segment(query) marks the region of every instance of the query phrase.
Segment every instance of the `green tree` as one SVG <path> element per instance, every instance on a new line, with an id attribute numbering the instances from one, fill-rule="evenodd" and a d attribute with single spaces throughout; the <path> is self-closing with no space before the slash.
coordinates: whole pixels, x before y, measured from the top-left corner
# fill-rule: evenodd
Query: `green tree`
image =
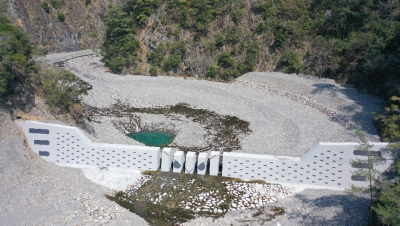
<path id="1" fill-rule="evenodd" d="M 29 59 L 32 49 L 28 39 L 21 28 L 13 25 L 11 23 L 4 15 L 0 14 L 0 98 L 4 96 L 13 92 L 17 84 L 22 82 L 25 78 L 24 76 L 26 68 L 30 65 L 28 59 Z"/>
<path id="2" fill-rule="evenodd" d="M 232 44 L 236 44 L 238 41 L 239 43 L 239 41 L 241 34 L 240 30 L 236 27 L 232 27 L 227 33 L 226 38 L 227 41 Z"/>
<path id="3" fill-rule="evenodd" d="M 66 21 L 65 20 L 65 14 L 62 12 L 58 13 L 58 17 L 57 15 L 59 21 L 62 22 Z"/>
<path id="4" fill-rule="evenodd" d="M 60 9 L 65 2 L 65 0 L 50 0 L 50 4 L 56 9 Z"/>
<path id="5" fill-rule="evenodd" d="M 230 53 L 228 52 L 222 52 L 218 58 L 218 65 L 223 67 L 224 68 L 229 68 L 233 66 L 234 64 L 234 60 L 230 57 Z"/>
<path id="6" fill-rule="evenodd" d="M 124 12 L 120 6 L 114 6 L 110 8 L 109 13 L 107 19 L 107 25 L 105 37 L 103 44 L 101 48 L 105 59 L 105 63 L 113 72 L 120 73 L 124 67 L 128 67 L 132 65 L 135 61 L 136 56 L 140 46 L 140 42 L 135 38 L 136 28 L 132 20 L 126 12 Z"/>
<path id="7" fill-rule="evenodd" d="M 45 94 L 45 98 L 48 105 L 49 105 L 53 112 L 58 114 L 70 112 L 70 107 L 81 102 L 80 97 L 81 94 L 87 94 L 87 86 L 81 82 L 77 80 L 74 74 L 65 70 L 60 72 L 53 70 L 45 70 L 40 73 L 39 80 Z"/>
<path id="8" fill-rule="evenodd" d="M 179 65 L 181 62 L 181 56 L 179 55 L 173 54 L 166 58 L 164 62 L 164 70 L 166 71 L 170 71 L 179 67 Z"/>
<path id="9" fill-rule="evenodd" d="M 400 102 L 400 98 L 398 95 L 399 93 L 396 96 L 392 96 L 389 100 L 387 104 L 387 107 L 385 107 L 385 111 L 383 114 L 376 117 L 375 126 L 377 127 L 382 139 L 385 141 L 390 142 L 400 142 L 400 108 L 399 110 Z"/>
<path id="10" fill-rule="evenodd" d="M 400 225 L 400 184 L 399 182 L 400 162 L 397 162 L 396 183 L 391 185 L 387 188 L 382 190 L 377 202 L 373 209 L 377 215 L 380 222 L 384 225 Z"/>
<path id="11" fill-rule="evenodd" d="M 300 59 L 300 57 L 298 53 L 296 51 L 292 50 L 285 50 L 280 60 L 280 66 L 283 68 L 284 72 L 291 73 L 299 73 L 303 71 L 304 67 Z"/>
<path id="12" fill-rule="evenodd" d="M 153 64 L 161 65 L 164 59 L 164 57 L 167 51 L 167 45 L 164 43 L 160 43 L 148 56 L 148 58 L 147 58 L 150 63 L 155 63 Z"/>
<path id="13" fill-rule="evenodd" d="M 211 78 L 216 78 L 217 72 L 218 74 L 219 66 L 217 66 L 217 64 L 212 63 L 208 68 L 206 72 L 206 77 Z"/>
<path id="14" fill-rule="evenodd" d="M 50 12 L 49 5 L 47 1 L 45 1 L 41 3 L 42 8 L 48 13 Z"/>
<path id="15" fill-rule="evenodd" d="M 244 62 L 241 66 L 240 69 L 240 71 L 242 74 L 253 71 L 258 61 L 260 51 L 258 45 L 255 41 L 252 41 L 249 45 L 246 51 L 245 61 Z"/>
<path id="16" fill-rule="evenodd" d="M 225 44 L 226 38 L 223 34 L 218 34 L 216 38 L 215 44 L 217 47 L 221 47 Z"/>
<path id="17" fill-rule="evenodd" d="M 157 76 L 158 75 L 158 71 L 156 66 L 152 65 L 150 65 L 150 67 L 149 72 L 151 76 Z"/>
<path id="18" fill-rule="evenodd" d="M 371 150 L 373 145 L 369 143 L 366 139 L 364 134 L 358 130 L 356 130 L 356 134 L 360 141 L 358 146 L 356 146 L 357 150 L 363 152 L 367 157 L 367 159 L 361 159 L 351 160 L 351 165 L 358 169 L 352 172 L 354 176 L 364 177 L 369 183 L 370 205 L 370 217 L 371 225 L 373 225 L 373 203 L 374 199 L 378 194 L 379 178 L 381 173 L 373 167 L 385 161 L 382 157 L 382 154 L 378 154 L 378 153 Z M 353 195 L 357 194 L 363 190 L 363 188 L 352 185 L 351 189 L 347 191 Z M 364 165 L 368 167 L 358 167 Z"/>
<path id="19" fill-rule="evenodd" d="M 187 46 L 186 48 L 186 43 L 183 41 L 174 41 L 176 42 L 172 42 L 169 46 L 169 50 L 171 54 L 178 55 L 182 57 L 186 54 Z"/>
<path id="20" fill-rule="evenodd" d="M 160 2 L 157 0 L 128 0 L 125 5 L 124 9 L 125 9 L 127 13 L 131 14 L 132 17 L 136 24 L 141 25 L 147 22 L 152 13 L 160 6 Z"/>

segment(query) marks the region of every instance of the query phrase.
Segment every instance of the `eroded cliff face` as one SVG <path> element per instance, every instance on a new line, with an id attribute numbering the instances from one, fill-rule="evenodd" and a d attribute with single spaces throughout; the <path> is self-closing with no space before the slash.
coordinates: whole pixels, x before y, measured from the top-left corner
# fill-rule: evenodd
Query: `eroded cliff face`
<path id="1" fill-rule="evenodd" d="M 87 6 L 85 0 L 65 0 L 58 9 L 54 8 L 49 1 L 49 12 L 45 11 L 42 6 L 43 0 L 6 0 L 8 3 L 7 15 L 14 24 L 23 27 L 29 37 L 32 44 L 41 52 L 67 52 L 90 48 L 98 48 L 102 42 L 105 26 L 105 21 L 107 14 L 109 4 L 116 4 L 120 0 L 91 0 Z M 61 12 L 65 14 L 65 22 L 60 22 L 57 15 Z"/>

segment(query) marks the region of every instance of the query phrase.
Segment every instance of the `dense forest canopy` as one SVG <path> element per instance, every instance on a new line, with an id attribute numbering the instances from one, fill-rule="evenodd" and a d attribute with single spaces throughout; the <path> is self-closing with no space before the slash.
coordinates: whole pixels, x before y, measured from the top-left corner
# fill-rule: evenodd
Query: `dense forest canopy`
<path id="1" fill-rule="evenodd" d="M 200 47 L 208 50 L 206 56 L 211 62 L 199 76 L 228 81 L 246 72 L 263 69 L 264 62 L 273 65 L 272 69 L 290 73 L 304 73 L 322 77 L 328 77 L 344 83 L 353 83 L 357 88 L 364 89 L 382 95 L 388 95 L 387 90 L 395 88 L 400 83 L 400 6 L 398 0 L 351 0 L 347 1 L 329 0 L 263 0 L 251 1 L 250 6 L 246 1 L 234 0 L 152 0 L 147 1 L 127 0 L 123 6 L 112 6 L 107 21 L 107 28 L 103 50 L 107 65 L 116 72 L 121 72 L 124 68 L 139 71 L 139 65 L 145 61 L 155 70 L 164 74 L 171 72 L 179 72 L 179 68 L 187 68 L 179 74 L 191 77 L 190 73 L 185 74 L 191 66 L 186 51 L 182 51 L 178 54 L 171 49 L 177 40 L 183 42 L 187 48 Z M 158 43 L 157 47 L 150 48 L 145 57 L 140 54 L 144 45 L 151 45 L 139 37 L 141 32 L 154 14 L 160 19 L 159 23 L 153 23 L 151 29 L 169 28 L 171 38 L 166 42 Z M 248 30 L 246 21 L 252 22 Z M 191 34 L 190 38 L 186 37 L 182 34 Z M 146 70 L 141 72 L 147 74 Z"/>

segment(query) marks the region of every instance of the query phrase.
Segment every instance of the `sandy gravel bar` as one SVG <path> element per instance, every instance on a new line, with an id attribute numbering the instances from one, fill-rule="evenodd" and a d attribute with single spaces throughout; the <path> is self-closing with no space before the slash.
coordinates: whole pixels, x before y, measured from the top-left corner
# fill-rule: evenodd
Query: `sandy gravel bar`
<path id="1" fill-rule="evenodd" d="M 186 103 L 196 108 L 214 111 L 220 114 L 236 116 L 243 120 L 250 122 L 250 128 L 253 132 L 242 140 L 242 149 L 237 152 L 292 156 L 301 156 L 318 142 L 353 142 L 358 140 L 354 134 L 354 128 L 360 128 L 373 141 L 380 141 L 372 124 L 373 116 L 370 112 L 381 110 L 382 100 L 358 92 L 350 86 L 337 85 L 330 79 L 318 79 L 309 76 L 293 75 L 278 73 L 249 73 L 242 76 L 233 83 L 225 83 L 173 77 L 154 77 L 135 75 L 118 75 L 110 73 L 101 61 L 100 57 L 89 53 L 85 51 L 80 58 L 78 53 L 48 55 L 46 59 L 53 63 L 64 59 L 66 67 L 79 77 L 93 86 L 88 95 L 83 97 L 83 103 L 98 107 L 107 107 L 119 101 L 123 104 L 136 107 L 145 107 L 173 105 L 179 103 Z M 124 134 L 115 134 L 114 141 L 124 143 L 124 139 L 117 138 Z"/>

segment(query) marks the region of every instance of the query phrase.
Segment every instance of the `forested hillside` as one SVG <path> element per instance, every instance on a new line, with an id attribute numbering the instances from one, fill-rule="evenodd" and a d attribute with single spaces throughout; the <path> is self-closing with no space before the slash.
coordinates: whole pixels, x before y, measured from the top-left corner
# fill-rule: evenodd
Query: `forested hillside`
<path id="1" fill-rule="evenodd" d="M 34 47 L 30 44 L 29 39 L 21 27 L 13 25 L 9 19 L 4 14 L 6 5 L 0 3 L 0 8 L 4 9 L 0 13 L 0 109 L 28 111 L 35 104 L 34 96 L 44 98 L 53 114 L 61 114 L 70 113 L 77 122 L 81 119 L 82 107 L 80 103 L 79 95 L 86 93 L 87 87 L 82 81 L 76 79 L 75 75 L 67 71 L 54 69 L 50 65 L 34 62 L 31 57 Z"/>
<path id="2" fill-rule="evenodd" d="M 252 1 L 230 0 L 152 0 L 146 1 L 128 0 L 122 5 L 113 5 L 108 15 L 105 40 L 102 49 L 108 66 L 115 72 L 132 72 L 138 74 L 148 74 L 152 75 L 163 74 L 202 77 L 227 81 L 250 71 L 273 71 L 278 70 L 289 73 L 304 73 L 322 77 L 333 78 L 340 82 L 355 84 L 358 88 L 385 95 L 387 90 L 396 86 L 400 77 L 400 10 L 398 1 L 351 0 L 347 1 L 317 0 L 258 0 Z"/>

